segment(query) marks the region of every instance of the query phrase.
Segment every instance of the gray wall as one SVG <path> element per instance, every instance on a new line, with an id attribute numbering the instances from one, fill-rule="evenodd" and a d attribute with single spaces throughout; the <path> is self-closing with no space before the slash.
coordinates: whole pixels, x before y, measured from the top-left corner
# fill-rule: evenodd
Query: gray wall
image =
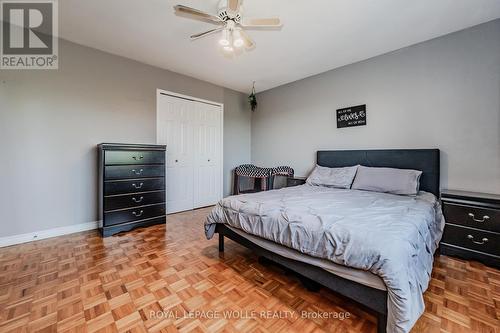
<path id="1" fill-rule="evenodd" d="M 307 175 L 315 162 L 315 152 L 320 149 L 413 148 L 438 148 L 442 150 L 442 187 L 496 193 L 500 193 L 500 19 L 491 22 L 318 75 L 258 94 L 259 107 L 252 117 L 252 162 L 266 166 L 288 164 L 294 167 L 299 175 Z M 335 109 L 367 103 L 367 127 L 336 129 Z"/>
<path id="2" fill-rule="evenodd" d="M 232 194 L 232 170 L 238 165 L 250 163 L 251 161 L 250 151 L 251 147 L 251 132 L 250 128 L 251 122 L 251 115 L 252 111 L 250 110 L 246 94 L 237 93 L 226 89 L 224 95 L 225 110 L 224 123 L 224 145 L 223 149 L 224 153 L 224 196 Z"/>
<path id="3" fill-rule="evenodd" d="M 96 143 L 104 142 L 156 143 L 156 89 L 159 88 L 225 104 L 224 115 L 224 193 L 228 195 L 230 187 L 230 170 L 234 165 L 250 162 L 250 112 L 244 103 L 245 95 L 209 83 L 61 40 L 60 45 L 60 69 L 47 71 L 0 71 L 0 140 L 2 147 L 0 155 L 0 202 L 1 220 L 0 237 L 95 221 L 97 217 Z"/>

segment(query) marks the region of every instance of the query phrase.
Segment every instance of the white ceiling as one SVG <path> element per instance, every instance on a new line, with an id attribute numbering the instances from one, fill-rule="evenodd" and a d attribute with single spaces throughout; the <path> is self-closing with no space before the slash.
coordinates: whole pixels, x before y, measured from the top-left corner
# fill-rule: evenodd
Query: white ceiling
<path id="1" fill-rule="evenodd" d="M 183 4 L 216 14 L 218 0 L 65 0 L 59 2 L 60 20 L 60 35 L 68 40 L 197 78 L 246 93 L 251 90 L 252 81 L 256 81 L 257 90 L 262 91 L 335 68 L 362 60 L 452 32 L 495 19 L 500 17 L 500 0 L 245 0 L 245 17 L 280 16 L 284 25 L 280 31 L 249 31 L 258 47 L 233 58 L 224 57 L 217 46 L 218 35 L 214 35 L 195 41 L 189 41 L 189 35 L 211 29 L 213 25 L 176 16 L 173 10 L 174 4 Z"/>

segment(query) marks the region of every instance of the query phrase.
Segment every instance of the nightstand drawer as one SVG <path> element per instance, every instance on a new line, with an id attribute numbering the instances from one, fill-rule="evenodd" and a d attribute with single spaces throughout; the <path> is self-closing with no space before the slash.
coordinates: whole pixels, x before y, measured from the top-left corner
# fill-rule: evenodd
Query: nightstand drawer
<path id="1" fill-rule="evenodd" d="M 497 232 L 500 232 L 500 211 L 492 209 L 474 207 L 465 205 L 453 204 L 445 202 L 443 205 L 443 211 L 446 218 L 446 222 L 449 223 L 466 226 L 479 229 Z"/>
<path id="2" fill-rule="evenodd" d="M 444 232 L 441 242 L 445 244 L 450 244 L 464 248 L 482 252 L 492 254 L 498 256 L 500 255 L 500 234 L 464 227 L 447 223 Z"/>

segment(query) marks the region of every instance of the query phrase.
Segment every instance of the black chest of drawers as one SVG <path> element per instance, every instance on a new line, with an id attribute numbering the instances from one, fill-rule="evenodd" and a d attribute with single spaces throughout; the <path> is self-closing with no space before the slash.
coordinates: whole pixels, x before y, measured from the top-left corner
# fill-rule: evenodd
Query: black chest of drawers
<path id="1" fill-rule="evenodd" d="M 98 147 L 99 173 L 99 208 L 100 232 L 105 237 L 124 231 L 128 231 L 134 228 L 147 226 L 166 222 L 166 202 L 165 161 L 166 147 L 161 145 L 111 144 L 102 143 Z"/>
<path id="2" fill-rule="evenodd" d="M 500 195 L 488 194 L 460 191 L 444 190 L 441 194 L 442 205 L 446 223 L 444 232 L 440 247 L 441 254 L 456 256 L 467 259 L 476 260 L 495 267 L 500 267 Z"/>

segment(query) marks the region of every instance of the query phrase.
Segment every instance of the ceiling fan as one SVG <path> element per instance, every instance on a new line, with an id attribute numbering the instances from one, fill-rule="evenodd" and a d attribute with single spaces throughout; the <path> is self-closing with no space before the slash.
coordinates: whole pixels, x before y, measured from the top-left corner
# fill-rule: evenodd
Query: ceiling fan
<path id="1" fill-rule="evenodd" d="M 218 11 L 217 15 L 210 14 L 193 8 L 181 5 L 174 6 L 176 14 L 199 20 L 219 26 L 207 31 L 190 36 L 191 40 L 195 40 L 203 37 L 217 33 L 221 33 L 221 37 L 218 42 L 225 52 L 232 53 L 236 50 L 244 47 L 247 50 L 255 47 L 255 43 L 248 35 L 244 29 L 253 29 L 280 28 L 282 24 L 279 18 L 243 18 L 242 0 L 220 0 L 218 7 Z"/>

